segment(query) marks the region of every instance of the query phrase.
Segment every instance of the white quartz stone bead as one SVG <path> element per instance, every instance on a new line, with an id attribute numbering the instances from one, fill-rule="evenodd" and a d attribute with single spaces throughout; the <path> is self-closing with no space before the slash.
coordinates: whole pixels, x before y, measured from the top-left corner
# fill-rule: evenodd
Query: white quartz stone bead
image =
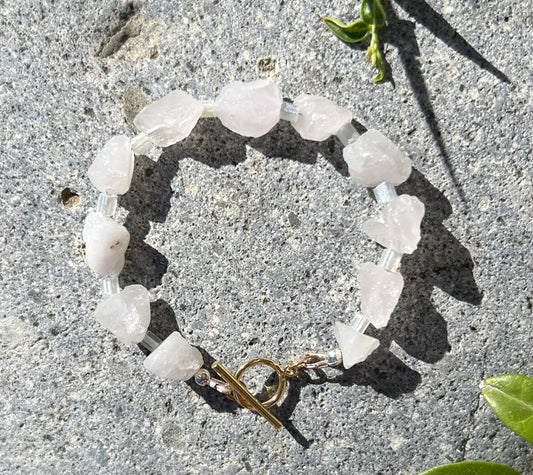
<path id="1" fill-rule="evenodd" d="M 339 106 L 333 102 L 327 99 L 322 97 L 304 94 L 299 96 L 295 99 L 294 104 L 298 109 L 298 117 L 292 124 L 293 126 L 303 138 L 307 140 L 322 141 L 335 134 L 346 124 L 351 122 L 352 118 L 352 113 L 348 110 Z"/>
<path id="2" fill-rule="evenodd" d="M 132 177 L 134 165 L 134 155 L 132 151 L 129 138 L 124 135 L 119 135 L 111 138 L 97 154 L 95 159 L 88 170 L 88 177 L 96 188 L 103 193 L 110 195 L 124 195 L 129 189 Z"/>
<path id="3" fill-rule="evenodd" d="M 379 346 L 379 340 L 361 333 L 355 329 L 345 324 L 336 321 L 334 329 L 334 333 L 342 353 L 342 359 L 345 369 L 349 369 L 354 365 L 363 361 Z"/>
<path id="4" fill-rule="evenodd" d="M 369 187 L 374 187 L 383 182 L 388 182 L 394 185 L 398 185 L 405 181 L 409 176 L 411 172 L 411 162 L 407 155 L 402 151 L 391 141 L 379 131 L 371 129 L 363 134 L 357 139 L 345 147 L 343 151 L 343 156 L 348 166 L 350 175 L 358 185 Z"/>
<path id="5" fill-rule="evenodd" d="M 119 275 L 124 265 L 125 259 L 125 252 L 129 243 L 130 235 L 126 228 L 116 222 L 112 219 L 104 216 L 100 213 L 92 212 L 86 217 L 83 232 L 83 238 L 86 245 L 86 260 L 89 267 L 99 276 L 115 276 Z"/>
<path id="6" fill-rule="evenodd" d="M 160 147 L 164 147 L 169 146 L 187 137 L 195 126 L 203 111 L 203 107 L 201 103 L 188 94 L 182 91 L 173 91 L 162 98 L 143 108 L 135 118 L 134 123 L 137 129 L 147 134 L 151 142 Z"/>
<path id="7" fill-rule="evenodd" d="M 199 350 L 191 345 L 177 332 L 173 332 L 145 359 L 144 364 L 145 368 L 162 378 L 185 381 L 191 378 L 203 366 L 203 359 Z"/>
<path id="8" fill-rule="evenodd" d="M 420 229 L 421 221 L 424 215 L 425 208 L 423 203 L 416 197 L 408 195 L 400 195 L 384 205 L 380 213 L 376 216 L 363 224 L 362 229 L 369 237 L 380 244 L 385 247 L 390 248 L 399 253 L 410 254 L 415 251 L 421 236 Z"/>
<path id="9" fill-rule="evenodd" d="M 95 317 L 105 328 L 109 330 L 123 342 L 132 344 L 141 342 L 145 336 L 150 322 L 150 304 L 148 290 L 140 284 L 127 286 L 120 293 L 111 295 L 99 303 L 95 311 Z"/>
<path id="10" fill-rule="evenodd" d="M 278 86 L 267 80 L 262 79 L 247 83 L 239 82 L 233 82 L 223 88 L 215 102 L 215 113 L 225 127 L 243 136 L 258 137 L 264 135 L 273 128 L 280 119 L 280 111 L 283 100 Z"/>
<path id="11" fill-rule="evenodd" d="M 367 262 L 362 264 L 359 270 L 359 277 L 361 308 L 362 313 L 372 324 L 375 328 L 381 328 L 386 326 L 394 309 L 398 302 L 403 288 L 404 282 L 402 275 L 397 272 L 390 272 L 379 266 L 371 262 Z"/>

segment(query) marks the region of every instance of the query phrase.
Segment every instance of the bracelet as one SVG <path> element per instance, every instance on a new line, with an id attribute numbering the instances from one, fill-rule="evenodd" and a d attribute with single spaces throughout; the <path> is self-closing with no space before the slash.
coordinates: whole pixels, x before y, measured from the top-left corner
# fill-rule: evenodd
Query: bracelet
<path id="1" fill-rule="evenodd" d="M 376 329 L 386 326 L 402 292 L 403 278 L 399 271 L 402 255 L 414 252 L 420 239 L 420 224 L 424 214 L 424 205 L 417 197 L 397 194 L 394 187 L 406 181 L 411 172 L 411 163 L 408 157 L 385 136 L 373 128 L 360 135 L 352 125 L 352 113 L 327 99 L 310 95 L 300 95 L 292 103 L 284 101 L 278 87 L 267 79 L 246 83 L 234 82 L 223 88 L 214 102 L 201 102 L 182 91 L 174 91 L 141 110 L 133 121 L 140 133 L 132 138 L 122 135 L 113 136 L 97 154 L 88 171 L 88 177 L 100 193 L 95 211 L 87 215 L 83 230 L 87 264 L 101 279 L 103 298 L 95 310 L 95 318 L 124 343 L 139 344 L 150 352 L 144 362 L 144 367 L 159 377 L 183 381 L 193 378 L 197 384 L 213 388 L 246 408 L 259 413 L 278 430 L 282 424 L 268 409 L 278 403 L 285 394 L 287 379 L 295 376 L 301 371 L 343 365 L 345 369 L 365 360 L 379 345 L 379 340 L 364 333 L 371 323 Z M 150 293 L 144 286 L 135 284 L 120 289 L 118 277 L 123 267 L 130 236 L 126 228 L 114 220 L 118 197 L 128 191 L 132 178 L 135 154 L 144 154 L 153 147 L 167 147 L 187 137 L 199 119 L 205 117 L 216 117 L 229 129 L 243 136 L 258 137 L 267 133 L 282 119 L 290 122 L 303 139 L 322 141 L 334 135 L 344 144 L 343 155 L 352 179 L 359 185 L 372 188 L 376 201 L 381 207 L 377 215 L 364 223 L 363 231 L 384 248 L 378 263 L 364 262 L 359 269 L 361 311 L 349 324 L 335 322 L 334 334 L 339 347 L 319 354 L 309 353 L 292 362 L 280 364 L 268 358 L 258 357 L 245 362 L 233 374 L 216 360 L 211 366 L 221 379 L 212 377 L 198 348 L 191 345 L 177 332 L 173 332 L 163 341 L 147 329 L 150 323 Z M 261 402 L 249 392 L 242 379 L 247 370 L 256 365 L 267 365 L 277 374 L 277 383 L 269 400 Z"/>

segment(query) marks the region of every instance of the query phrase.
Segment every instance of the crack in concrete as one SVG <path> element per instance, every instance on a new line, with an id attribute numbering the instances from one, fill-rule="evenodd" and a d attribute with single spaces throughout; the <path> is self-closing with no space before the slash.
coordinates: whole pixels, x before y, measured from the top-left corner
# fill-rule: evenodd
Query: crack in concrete
<path id="1" fill-rule="evenodd" d="M 468 444 L 473 437 L 476 431 L 476 426 L 475 422 L 476 418 L 476 414 L 481 406 L 481 401 L 483 397 L 481 393 L 479 393 L 476 399 L 476 403 L 474 407 L 470 412 L 470 429 L 468 437 L 464 438 L 461 442 L 461 446 L 460 447 L 462 460 L 467 460 L 467 456 Z M 486 369 L 482 368 L 481 381 L 483 381 L 486 379 L 485 370 Z M 486 347 L 483 356 L 483 361 L 485 361 L 487 356 L 487 351 Z"/>

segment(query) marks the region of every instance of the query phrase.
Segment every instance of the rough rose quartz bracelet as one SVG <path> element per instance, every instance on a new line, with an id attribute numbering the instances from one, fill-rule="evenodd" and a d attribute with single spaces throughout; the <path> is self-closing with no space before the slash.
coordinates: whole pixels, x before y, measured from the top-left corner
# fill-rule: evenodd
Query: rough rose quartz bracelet
<path id="1" fill-rule="evenodd" d="M 352 115 L 349 111 L 322 97 L 301 94 L 293 103 L 285 102 L 277 86 L 266 79 L 246 83 L 235 82 L 224 87 L 213 103 L 202 103 L 182 91 L 174 91 L 140 111 L 133 123 L 141 132 L 131 139 L 123 135 L 113 136 L 98 153 L 87 174 L 100 193 L 96 209 L 87 216 L 83 231 L 88 266 L 102 279 L 103 300 L 97 305 L 95 318 L 123 342 L 142 345 L 150 352 L 143 365 L 159 377 L 185 381 L 193 377 L 198 384 L 210 386 L 246 407 L 261 414 L 277 429 L 282 424 L 267 410 L 283 397 L 287 379 L 304 370 L 343 364 L 346 369 L 366 359 L 379 345 L 379 340 L 364 334 L 369 324 L 377 328 L 386 326 L 402 292 L 404 278 L 398 271 L 402 254 L 415 252 L 420 236 L 420 226 L 425 207 L 416 197 L 396 194 L 395 187 L 405 181 L 411 173 L 411 163 L 408 157 L 380 132 L 371 129 L 360 136 L 351 124 Z M 150 322 L 150 294 L 143 285 L 131 285 L 121 290 L 117 279 L 123 267 L 130 236 L 126 228 L 113 220 L 117 205 L 117 196 L 125 194 L 129 190 L 134 164 L 134 154 L 143 154 L 153 146 L 167 147 L 187 137 L 201 117 L 216 117 L 229 129 L 243 136 L 258 137 L 270 131 L 280 119 L 288 121 L 304 139 L 322 141 L 335 134 L 344 146 L 343 155 L 352 178 L 359 185 L 373 189 L 376 200 L 383 207 L 377 216 L 365 222 L 362 231 L 385 248 L 378 263 L 366 262 L 359 269 L 361 312 L 349 324 L 335 322 L 334 334 L 340 348 L 321 354 L 307 354 L 297 361 L 281 365 L 267 358 L 255 358 L 245 363 L 233 374 L 217 361 L 211 367 L 222 379 L 214 379 L 208 370 L 202 367 L 204 363 L 200 351 L 191 345 L 176 331 L 162 341 L 148 330 Z M 278 374 L 275 394 L 267 401 L 261 402 L 252 396 L 241 379 L 246 370 L 255 365 L 267 365 Z"/>

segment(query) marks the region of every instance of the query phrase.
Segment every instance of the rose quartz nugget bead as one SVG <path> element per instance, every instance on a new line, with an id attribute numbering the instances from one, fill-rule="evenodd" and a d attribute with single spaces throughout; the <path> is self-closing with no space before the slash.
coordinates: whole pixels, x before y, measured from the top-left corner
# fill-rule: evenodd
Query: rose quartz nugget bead
<path id="1" fill-rule="evenodd" d="M 83 238 L 86 245 L 86 260 L 89 267 L 99 276 L 115 276 L 119 275 L 124 265 L 125 259 L 125 252 L 129 243 L 130 235 L 126 228 L 110 218 L 106 217 L 99 213 L 92 212 L 86 217 L 83 232 Z"/>
<path id="2" fill-rule="evenodd" d="M 365 318 L 369 320 L 375 328 L 381 328 L 387 325 L 391 315 L 399 300 L 403 287 L 404 282 L 401 274 L 397 272 L 390 272 L 379 266 L 371 262 L 367 262 L 361 265 L 359 272 L 360 297 L 361 301 L 361 311 Z"/>
<path id="3" fill-rule="evenodd" d="M 124 135 L 112 137 L 97 154 L 95 159 L 88 170 L 88 176 L 92 183 L 98 190 L 109 195 L 121 195 L 126 193 L 129 189 L 132 177 L 134 164 L 134 156 L 131 147 L 129 138 Z"/>
<path id="4" fill-rule="evenodd" d="M 383 182 L 388 182 L 394 185 L 398 185 L 405 181 L 409 176 L 411 172 L 411 162 L 407 155 L 402 151 L 391 141 L 379 131 L 371 129 L 363 134 L 358 138 L 343 149 L 343 156 L 348 166 L 350 175 L 358 185 L 369 187 L 374 187 Z"/>
<path id="5" fill-rule="evenodd" d="M 342 353 L 342 359 L 345 369 L 349 369 L 354 365 L 363 361 L 379 346 L 379 340 L 364 334 L 349 326 L 336 321 L 334 329 L 334 334 Z"/>
<path id="6" fill-rule="evenodd" d="M 215 113 L 225 127 L 243 136 L 258 137 L 264 135 L 273 128 L 280 119 L 280 111 L 283 100 L 278 86 L 267 80 L 257 80 L 249 83 L 237 82 L 231 83 L 222 89 L 215 102 Z"/>
<path id="7" fill-rule="evenodd" d="M 150 322 L 150 300 L 148 290 L 141 285 L 132 285 L 123 289 L 120 293 L 111 295 L 99 303 L 95 312 L 95 317 L 104 327 L 110 331 L 121 340 L 127 343 L 139 343 L 144 339 Z"/>
<path id="8" fill-rule="evenodd" d="M 363 224 L 362 229 L 369 237 L 383 246 L 392 249 L 398 253 L 407 254 L 413 253 L 416 249 L 421 236 L 420 230 L 420 226 L 425 210 L 424 204 L 416 197 L 408 195 L 400 195 L 384 205 L 382 211 L 376 216 Z"/>
<path id="9" fill-rule="evenodd" d="M 160 147 L 164 147 L 169 146 L 187 137 L 195 126 L 203 111 L 203 107 L 201 103 L 188 94 L 182 91 L 172 91 L 172 92 L 142 109 L 134 120 L 134 124 L 140 132 L 144 132 L 152 143 Z"/>
<path id="10" fill-rule="evenodd" d="M 326 98 L 309 95 L 300 95 L 295 99 L 294 104 L 298 110 L 298 115 L 295 121 L 292 122 L 293 127 L 297 130 L 301 137 L 307 140 L 322 141 L 335 134 L 346 124 L 351 122 L 352 118 L 352 113 L 348 110 L 341 107 Z"/>
<path id="11" fill-rule="evenodd" d="M 177 332 L 173 332 L 145 359 L 144 364 L 145 368 L 162 378 L 185 381 L 191 378 L 203 366 L 203 359 L 199 350 L 191 345 Z"/>

